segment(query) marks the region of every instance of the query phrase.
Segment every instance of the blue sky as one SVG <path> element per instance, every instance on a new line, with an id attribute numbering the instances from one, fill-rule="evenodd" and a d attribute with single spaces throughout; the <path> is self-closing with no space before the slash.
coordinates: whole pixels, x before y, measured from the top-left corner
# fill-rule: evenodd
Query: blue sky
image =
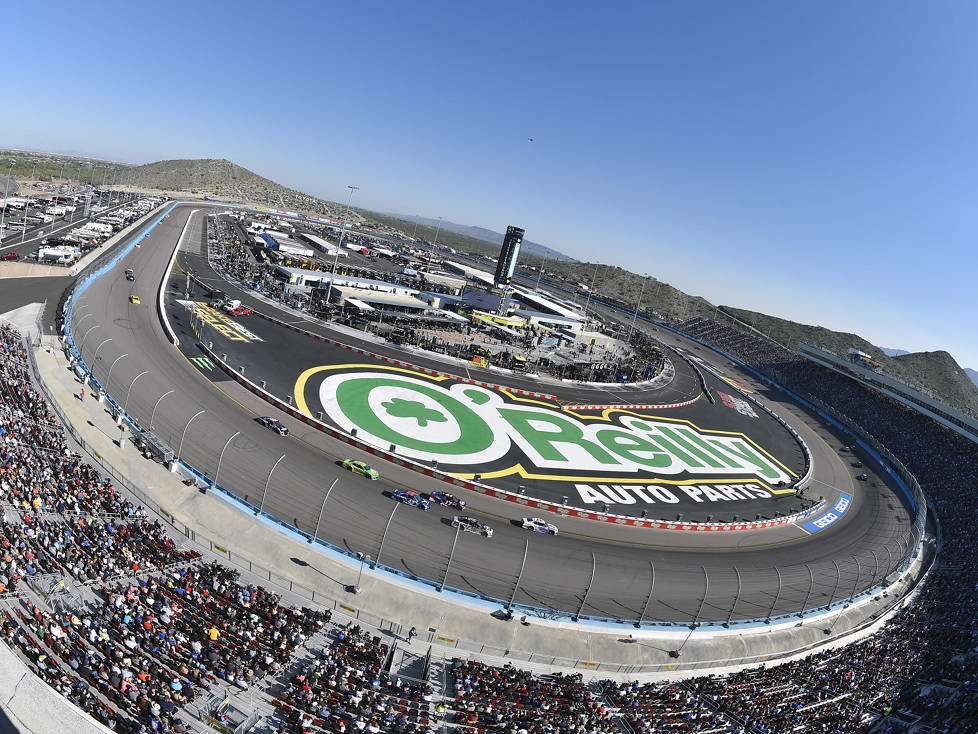
<path id="1" fill-rule="evenodd" d="M 189 157 L 224 157 L 285 184 L 331 199 L 345 200 L 347 183 L 360 186 L 353 203 L 378 210 L 433 216 L 503 230 L 508 223 L 523 226 L 529 237 L 572 255 L 646 272 L 709 300 L 859 333 L 879 345 L 914 350 L 949 349 L 962 365 L 978 367 L 978 343 L 970 323 L 978 316 L 973 290 L 978 267 L 978 83 L 978 3 L 914 1 L 852 3 L 620 3 L 616 4 L 442 3 L 51 3 L 8 26 L 0 145 L 78 152 L 133 162 Z"/>

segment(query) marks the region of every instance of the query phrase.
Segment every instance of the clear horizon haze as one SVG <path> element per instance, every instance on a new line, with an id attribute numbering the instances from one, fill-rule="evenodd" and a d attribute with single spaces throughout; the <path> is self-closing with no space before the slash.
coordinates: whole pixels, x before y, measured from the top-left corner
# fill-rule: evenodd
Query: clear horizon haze
<path id="1" fill-rule="evenodd" d="M 972 288 L 978 269 L 978 43 L 978 3 L 871 1 L 859 3 L 621 3 L 602 8 L 593 4 L 325 3 L 45 3 L 29 14 L 6 15 L 6 70 L 0 146 L 88 155 L 134 163 L 179 158 L 226 158 L 286 186 L 345 203 L 348 185 L 358 185 L 354 206 L 449 220 L 503 231 L 510 223 L 526 228 L 527 237 L 581 260 L 618 265 L 720 303 L 859 334 L 879 346 L 917 351 L 947 349 L 962 366 L 978 368 L 978 341 L 968 327 L 978 313 Z"/>

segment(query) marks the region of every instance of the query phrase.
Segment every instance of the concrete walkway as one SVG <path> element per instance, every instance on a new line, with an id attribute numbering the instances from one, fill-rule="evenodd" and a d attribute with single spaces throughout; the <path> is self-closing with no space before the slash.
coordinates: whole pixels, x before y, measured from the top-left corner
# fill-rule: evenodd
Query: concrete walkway
<path id="1" fill-rule="evenodd" d="M 749 631 L 636 630 L 627 626 L 605 628 L 535 620 L 529 625 L 498 619 L 490 614 L 499 607 L 452 601 L 439 593 L 365 568 L 357 596 L 346 590 L 359 580 L 360 564 L 323 551 L 241 510 L 214 492 L 204 494 L 156 462 L 143 457 L 89 390 L 83 402 L 79 397 L 80 384 L 55 340 L 44 336 L 45 345 L 35 353 L 42 382 L 78 440 L 104 467 L 108 468 L 150 508 L 160 508 L 177 533 L 197 541 L 231 561 L 313 601 L 397 634 L 415 626 L 420 634 L 413 644 L 425 648 L 433 642 L 437 653 L 502 657 L 594 672 L 635 678 L 637 674 L 659 672 L 675 678 L 679 670 L 696 670 L 765 660 L 792 652 L 804 653 L 834 637 L 824 630 L 854 630 L 872 622 L 902 594 L 910 576 L 904 577 L 886 597 L 854 605 L 833 620 L 815 618 Z M 254 397 L 242 390 L 240 397 L 243 402 Z M 676 649 L 682 649 L 680 658 L 669 656 Z"/>

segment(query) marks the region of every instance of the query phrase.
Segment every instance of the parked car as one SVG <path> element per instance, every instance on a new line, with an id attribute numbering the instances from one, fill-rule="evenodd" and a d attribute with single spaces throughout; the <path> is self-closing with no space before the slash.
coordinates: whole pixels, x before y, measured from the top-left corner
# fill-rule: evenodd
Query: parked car
<path id="1" fill-rule="evenodd" d="M 12 253 L 5 253 L 0 256 L 0 260 L 7 261 L 11 260 L 15 260 L 19 258 L 19 255 L 16 253 L 10 252 Z"/>

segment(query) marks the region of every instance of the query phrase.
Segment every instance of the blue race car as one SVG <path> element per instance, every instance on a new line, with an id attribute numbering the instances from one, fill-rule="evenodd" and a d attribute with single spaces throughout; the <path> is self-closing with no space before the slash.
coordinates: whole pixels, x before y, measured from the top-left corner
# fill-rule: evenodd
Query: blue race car
<path id="1" fill-rule="evenodd" d="M 418 493 L 412 490 L 395 490 L 392 494 L 393 499 L 408 505 L 413 506 L 425 511 L 430 510 L 431 504 L 428 500 Z"/>

